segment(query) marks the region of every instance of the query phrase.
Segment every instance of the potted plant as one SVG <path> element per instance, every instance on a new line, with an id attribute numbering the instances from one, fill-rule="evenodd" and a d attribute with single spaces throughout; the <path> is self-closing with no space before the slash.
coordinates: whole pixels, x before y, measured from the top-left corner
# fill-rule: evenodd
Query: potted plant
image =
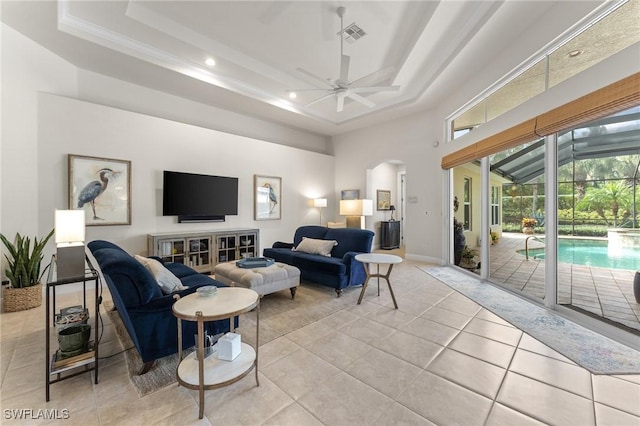
<path id="1" fill-rule="evenodd" d="M 454 263 L 456 266 L 460 264 L 461 258 L 461 253 L 464 248 L 466 244 L 466 239 L 464 233 L 463 224 L 458 221 L 455 216 L 453 219 L 453 226 L 454 248 Z M 453 209 L 454 213 L 458 211 L 459 206 L 459 202 L 457 196 L 454 196 L 453 205 Z"/>
<path id="2" fill-rule="evenodd" d="M 467 269 L 476 269 L 477 265 L 475 258 L 477 254 L 477 250 L 471 248 L 465 245 L 465 246 L 461 253 L 461 259 L 460 266 Z"/>
<path id="3" fill-rule="evenodd" d="M 495 231 L 490 231 L 490 233 L 492 244 L 496 244 L 499 240 L 499 236 L 497 232 Z"/>
<path id="4" fill-rule="evenodd" d="M 8 252 L 5 256 L 8 266 L 5 273 L 10 282 L 9 286 L 3 288 L 3 312 L 14 312 L 34 308 L 42 304 L 42 285 L 40 280 L 49 265 L 41 272 L 41 263 L 43 259 L 43 249 L 54 233 L 53 229 L 44 239 L 40 240 L 35 236 L 32 247 L 30 237 L 23 237 L 18 233 L 13 243 L 0 233 L 0 238 Z"/>
<path id="5" fill-rule="evenodd" d="M 538 221 L 534 218 L 528 218 L 526 217 L 522 219 L 522 227 L 523 233 L 528 234 L 533 234 L 534 232 L 534 228 Z"/>

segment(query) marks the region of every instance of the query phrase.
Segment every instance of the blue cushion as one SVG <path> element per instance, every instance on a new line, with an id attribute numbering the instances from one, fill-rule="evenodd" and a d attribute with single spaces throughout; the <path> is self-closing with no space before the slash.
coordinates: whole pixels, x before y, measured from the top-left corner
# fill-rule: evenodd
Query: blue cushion
<path id="1" fill-rule="evenodd" d="M 192 275 L 199 274 L 195 270 L 181 263 L 175 262 L 166 262 L 162 264 L 172 273 L 177 277 L 182 280 L 182 278 Z"/>
<path id="2" fill-rule="evenodd" d="M 213 279 L 206 275 L 197 273 L 181 278 L 181 281 L 183 285 L 190 288 L 195 287 L 205 286 L 206 285 L 220 287 L 227 287 L 226 285 L 219 281 Z"/>
<path id="3" fill-rule="evenodd" d="M 293 244 L 296 246 L 301 242 L 303 237 L 318 239 L 332 239 L 330 238 L 325 238 L 328 228 L 320 226 L 301 226 L 295 232 Z"/>
<path id="4" fill-rule="evenodd" d="M 372 247 L 374 232 L 367 230 L 347 228 L 329 228 L 325 234 L 324 239 L 329 240 L 334 240 L 338 241 L 338 245 L 332 249 L 332 256 L 335 257 L 342 258 L 346 253 L 351 251 L 363 253 L 369 253 Z"/>
<path id="5" fill-rule="evenodd" d="M 290 248 L 265 248 L 263 251 L 263 256 L 274 259 L 275 261 L 291 265 L 293 265 L 293 260 L 297 252 L 293 252 Z"/>
<path id="6" fill-rule="evenodd" d="M 338 275 L 344 275 L 346 272 L 346 266 L 342 261 L 342 259 L 311 254 L 303 253 L 298 253 L 293 260 L 293 266 L 295 266 L 302 270 L 315 271 Z"/>

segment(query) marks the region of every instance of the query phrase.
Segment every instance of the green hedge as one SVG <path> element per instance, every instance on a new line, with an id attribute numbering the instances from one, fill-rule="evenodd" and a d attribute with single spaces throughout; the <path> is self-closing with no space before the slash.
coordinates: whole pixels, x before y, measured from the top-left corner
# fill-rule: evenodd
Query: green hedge
<path id="1" fill-rule="evenodd" d="M 558 225 L 558 231 L 559 235 L 587 236 L 600 237 L 606 237 L 608 227 L 595 225 L 576 225 L 574 228 L 570 225 Z M 521 224 L 502 224 L 502 232 L 522 232 Z M 535 227 L 535 233 L 542 234 L 546 231 L 544 227 Z"/>

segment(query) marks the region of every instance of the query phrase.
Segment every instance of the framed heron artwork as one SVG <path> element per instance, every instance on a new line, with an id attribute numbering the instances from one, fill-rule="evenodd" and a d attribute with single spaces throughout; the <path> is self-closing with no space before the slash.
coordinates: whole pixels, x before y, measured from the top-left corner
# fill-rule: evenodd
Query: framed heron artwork
<path id="1" fill-rule="evenodd" d="M 131 161 L 103 158 L 76 155 L 68 154 L 69 197 L 68 204 L 70 209 L 83 209 L 85 213 L 85 222 L 87 226 L 114 225 L 131 225 Z"/>
<path id="2" fill-rule="evenodd" d="M 282 187 L 281 188 L 282 180 L 280 177 L 254 175 L 254 220 L 277 220 L 281 219 Z"/>

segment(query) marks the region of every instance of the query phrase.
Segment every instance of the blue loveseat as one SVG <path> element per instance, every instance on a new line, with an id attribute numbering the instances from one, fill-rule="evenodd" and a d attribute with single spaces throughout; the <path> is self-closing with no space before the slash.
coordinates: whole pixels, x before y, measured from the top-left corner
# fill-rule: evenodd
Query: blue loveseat
<path id="1" fill-rule="evenodd" d="M 178 352 L 177 335 L 177 321 L 172 312 L 175 295 L 182 297 L 191 294 L 199 287 L 209 285 L 220 287 L 227 287 L 222 283 L 212 279 L 206 275 L 198 273 L 184 264 L 176 263 L 164 263 L 165 267 L 188 288 L 169 294 L 163 294 L 154 277 L 139 261 L 115 244 L 102 240 L 96 240 L 87 244 L 97 262 L 109 289 L 115 306 L 144 364 L 139 374 L 144 374 L 151 368 L 155 360 Z M 197 332 L 197 322 L 182 321 L 183 350 L 194 345 Z M 208 333 L 212 335 L 230 331 L 229 320 L 205 323 Z"/>
<path id="2" fill-rule="evenodd" d="M 334 288 L 339 297 L 345 287 L 364 284 L 366 277 L 363 264 L 354 259 L 357 254 L 370 252 L 372 247 L 374 232 L 367 230 L 345 228 L 335 229 L 319 226 L 301 226 L 295 232 L 293 243 L 275 242 L 272 247 L 263 250 L 263 255 L 277 261 L 297 267 L 301 272 L 301 279 Z M 311 254 L 294 250 L 300 244 L 304 237 L 322 240 L 335 240 L 338 244 L 331 249 L 330 256 L 325 256 L 318 254 Z"/>

